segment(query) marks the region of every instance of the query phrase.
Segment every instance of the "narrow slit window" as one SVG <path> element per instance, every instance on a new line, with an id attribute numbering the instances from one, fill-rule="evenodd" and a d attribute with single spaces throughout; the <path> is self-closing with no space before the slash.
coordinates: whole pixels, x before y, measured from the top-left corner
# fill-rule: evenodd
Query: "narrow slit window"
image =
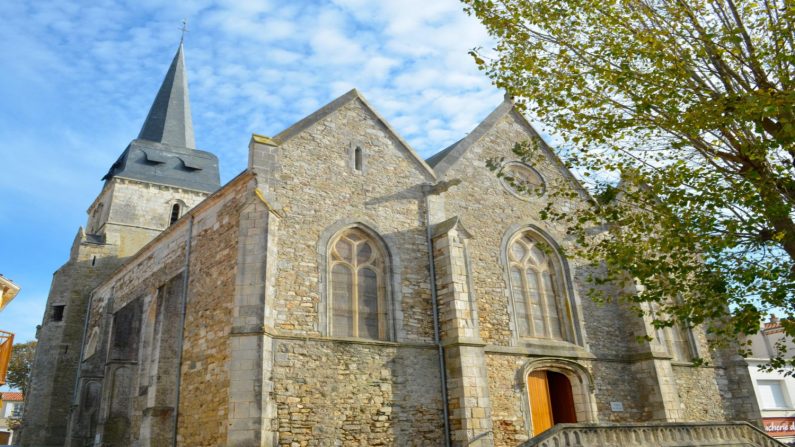
<path id="1" fill-rule="evenodd" d="M 354 164 L 355 170 L 356 170 L 361 172 L 363 167 L 363 156 L 361 147 L 356 146 L 354 153 Z"/>
<path id="2" fill-rule="evenodd" d="M 172 225 L 179 219 L 180 215 L 180 205 L 175 203 L 172 207 L 171 212 L 170 221 L 169 225 Z"/>
<path id="3" fill-rule="evenodd" d="M 59 322 L 63 320 L 65 305 L 54 305 L 53 308 L 52 317 L 52 321 L 57 322 Z"/>

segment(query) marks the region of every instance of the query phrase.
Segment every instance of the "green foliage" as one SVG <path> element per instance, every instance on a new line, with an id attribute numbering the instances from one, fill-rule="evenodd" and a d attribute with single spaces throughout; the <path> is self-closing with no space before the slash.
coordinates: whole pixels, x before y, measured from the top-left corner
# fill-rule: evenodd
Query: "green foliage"
<path id="1" fill-rule="evenodd" d="M 761 318 L 770 311 L 795 322 L 795 37 L 795 4 L 789 1 L 695 0 L 554 0 L 463 0 L 469 13 L 478 16 L 498 42 L 494 53 L 472 50 L 475 62 L 522 106 L 554 128 L 564 140 L 561 156 L 566 164 L 585 179 L 594 199 L 593 206 L 563 211 L 556 204 L 572 193 L 568 189 L 548 188 L 549 203 L 541 217 L 566 224 L 580 245 L 574 255 L 606 266 L 607 276 L 592 281 L 640 281 L 644 292 L 620 297 L 641 309 L 653 302 L 662 310 L 655 318 L 659 324 L 704 324 L 716 344 L 758 331 Z M 527 143 L 516 152 L 531 163 L 538 154 L 536 143 Z M 770 362 L 775 366 L 795 365 L 795 359 L 778 357 Z M 795 338 L 795 324 L 785 325 L 786 336 Z M 593 299 L 615 299 L 604 295 L 594 286 Z M 499 172 L 500 161 L 492 161 L 491 167 Z"/>
<path id="2" fill-rule="evenodd" d="M 27 342 L 14 344 L 9 365 L 7 376 L 7 383 L 13 389 L 21 390 L 23 394 L 27 394 L 27 387 L 29 383 L 31 371 L 34 359 L 37 341 L 29 341 Z"/>

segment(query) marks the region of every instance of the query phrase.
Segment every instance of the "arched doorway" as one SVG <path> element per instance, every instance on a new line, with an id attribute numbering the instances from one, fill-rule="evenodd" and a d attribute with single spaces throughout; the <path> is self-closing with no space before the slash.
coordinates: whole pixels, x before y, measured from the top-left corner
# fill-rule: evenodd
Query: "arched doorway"
<path id="1" fill-rule="evenodd" d="M 530 372 L 527 377 L 527 382 L 532 424 L 532 435 L 536 436 L 559 423 L 572 423 L 577 422 L 576 410 L 571 382 L 565 374 L 550 370 L 542 369 Z"/>

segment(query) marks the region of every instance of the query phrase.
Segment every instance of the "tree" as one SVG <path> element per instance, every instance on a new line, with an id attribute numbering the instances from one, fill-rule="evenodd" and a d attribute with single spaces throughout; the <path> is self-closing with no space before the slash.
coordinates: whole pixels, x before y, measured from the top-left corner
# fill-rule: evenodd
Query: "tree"
<path id="1" fill-rule="evenodd" d="M 607 277 L 592 280 L 640 281 L 644 292 L 622 297 L 641 311 L 648 302 L 663 309 L 655 318 L 655 325 L 704 324 L 716 344 L 758 331 L 762 317 L 769 312 L 783 313 L 784 333 L 795 338 L 795 89 L 795 5 L 789 0 L 553 0 L 463 0 L 469 13 L 481 20 L 498 43 L 493 53 L 475 49 L 470 53 L 496 84 L 514 96 L 518 104 L 555 129 L 562 141 L 558 155 L 583 178 L 596 199 L 594 206 L 568 211 L 557 206 L 571 191 L 552 192 L 543 218 L 565 222 L 581 244 L 575 255 L 606 265 Z M 538 154 L 534 143 L 515 148 L 520 157 L 531 159 Z M 771 360 L 772 368 L 795 363 L 782 353 Z M 592 238 L 594 228 L 600 226 L 609 230 Z"/>
<path id="2" fill-rule="evenodd" d="M 7 383 L 11 388 L 20 390 L 23 394 L 27 394 L 27 387 L 29 382 L 32 365 L 35 357 L 35 353 L 37 341 L 29 341 L 25 343 L 14 344 L 9 365 L 7 376 Z"/>

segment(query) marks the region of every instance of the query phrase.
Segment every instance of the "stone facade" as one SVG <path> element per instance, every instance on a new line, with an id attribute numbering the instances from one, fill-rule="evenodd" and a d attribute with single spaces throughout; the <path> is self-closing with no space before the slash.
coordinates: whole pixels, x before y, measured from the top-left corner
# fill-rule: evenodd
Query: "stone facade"
<path id="1" fill-rule="evenodd" d="M 219 423 L 229 410 L 227 391 L 229 387 L 229 335 L 231 324 L 231 302 L 218 302 L 217 298 L 234 289 L 235 268 L 240 202 L 250 177 L 243 176 L 225 187 L 222 194 L 214 195 L 200 204 L 189 217 L 180 221 L 133 257 L 107 281 L 97 287 L 92 294 L 87 334 L 97 334 L 93 349 L 85 349 L 79 375 L 77 404 L 73 414 L 70 440 L 73 445 L 84 445 L 99 433 L 106 443 L 114 445 L 169 445 L 176 434 L 185 445 L 220 444 L 224 438 L 226 426 Z M 105 384 L 100 395 L 92 396 L 91 384 Z M 177 389 L 179 393 L 180 418 L 176 415 Z"/>
<path id="2" fill-rule="evenodd" d="M 168 343 L 172 369 L 177 367 L 178 339 L 175 332 L 149 333 L 145 344 L 136 331 L 141 327 L 141 310 L 154 300 L 153 294 L 141 289 L 137 300 L 128 307 L 113 307 L 97 309 L 103 298 L 93 299 L 92 292 L 118 269 L 141 253 L 141 249 L 173 224 L 190 208 L 204 201 L 219 186 L 217 158 L 209 153 L 179 146 L 187 141 L 193 143 L 181 44 L 144 125 L 149 131 L 160 136 L 154 140 L 134 139 L 103 179 L 104 185 L 99 195 L 89 208 L 86 227 L 79 229 L 66 263 L 55 272 L 42 323 L 37 332 L 38 345 L 26 402 L 20 445 L 42 446 L 84 445 L 93 441 L 99 421 L 117 421 L 114 408 L 99 408 L 102 395 L 112 395 L 111 391 L 102 389 L 100 377 L 109 372 L 120 379 L 110 384 L 131 399 L 139 394 L 127 388 L 121 380 L 132 377 L 132 368 L 128 363 L 138 360 L 138 347 L 160 346 L 155 338 L 174 339 Z M 160 245 L 159 253 L 168 253 L 150 261 L 158 268 L 171 268 L 163 261 L 178 254 L 173 245 Z M 111 326 L 115 332 L 114 348 L 107 356 L 95 354 L 106 347 Z M 165 309 L 169 315 L 180 315 L 179 309 Z M 186 109 L 188 115 L 174 112 L 176 108 Z M 167 131 L 156 132 L 158 124 Z M 127 338 L 131 344 L 121 348 Z"/>
<path id="3" fill-rule="evenodd" d="M 113 258 L 94 281 L 81 280 L 79 300 L 87 314 L 75 314 L 70 331 L 86 334 L 71 349 L 70 365 L 78 370 L 74 399 L 52 410 L 69 423 L 60 429 L 70 445 L 226 445 L 235 446 L 444 445 L 448 434 L 451 445 L 514 446 L 531 439 L 540 423 L 532 411 L 536 397 L 528 393 L 528 377 L 542 373 L 561 384 L 570 401 L 569 423 L 720 421 L 738 417 L 755 420 L 759 414 L 727 411 L 754 402 L 738 391 L 748 386 L 733 364 L 707 350 L 703 332 L 697 327 L 678 343 L 709 361 L 710 367 L 697 367 L 676 357 L 649 324 L 615 303 L 597 304 L 587 298 L 587 276 L 600 269 L 563 256 L 572 243 L 563 229 L 537 217 L 545 199 L 517 196 L 485 167 L 488 158 L 509 157 L 515 143 L 539 137 L 508 99 L 465 139 L 425 163 L 354 89 L 273 138 L 253 136 L 247 170 L 207 198 L 190 190 L 147 185 L 119 179 L 91 208 L 111 210 L 88 224 L 92 228 L 119 227 L 117 245 L 135 249 Z M 378 337 L 340 336 L 340 278 L 332 245 L 351 228 L 375 248 L 380 274 L 371 293 L 364 287 L 350 294 L 376 297 Z M 516 257 L 510 245 L 522 236 L 543 247 L 548 288 L 524 288 L 544 296 L 545 330 L 556 324 L 558 335 L 529 337 L 516 282 L 508 266 Z M 574 199 L 560 207 L 587 206 L 587 195 L 550 151 L 533 168 L 548 188 L 569 188 Z M 179 199 L 189 211 L 166 230 L 161 216 L 149 215 Z M 91 262 L 90 241 L 81 238 L 75 261 Z M 138 226 L 152 233 L 124 230 L 121 223 L 151 218 Z M 359 300 L 349 312 L 365 312 L 368 307 Z M 628 293 L 607 284 L 607 294 Z M 55 286 L 52 301 L 63 294 Z"/>
<path id="4" fill-rule="evenodd" d="M 106 184 L 98 198 L 89 210 L 89 219 L 86 226 L 94 233 L 86 233 L 81 227 L 71 250 L 69 261 L 55 272 L 45 314 L 37 336 L 39 340 L 25 412 L 26 422 L 21 439 L 24 445 L 63 445 L 66 437 L 77 372 L 86 322 L 86 311 L 91 291 L 129 258 L 169 226 L 170 204 L 178 202 L 193 205 L 204 199 L 207 193 L 123 179 L 113 179 Z"/>

